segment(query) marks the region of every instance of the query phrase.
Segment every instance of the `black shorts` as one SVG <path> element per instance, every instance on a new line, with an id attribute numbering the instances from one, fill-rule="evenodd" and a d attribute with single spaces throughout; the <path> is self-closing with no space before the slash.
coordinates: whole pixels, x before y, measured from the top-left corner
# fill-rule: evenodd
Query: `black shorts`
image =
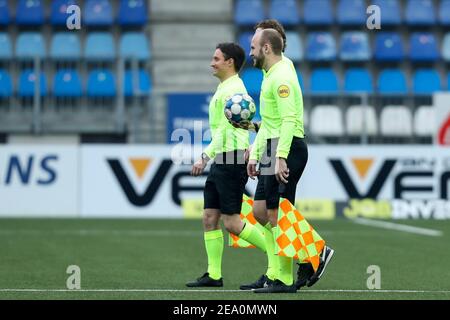
<path id="1" fill-rule="evenodd" d="M 230 163 L 232 164 L 221 164 L 214 162 L 212 165 L 205 184 L 204 193 L 204 209 L 219 209 L 222 214 L 232 215 L 233 214 L 240 214 L 242 205 L 242 199 L 248 178 L 246 167 L 246 164 Z"/>
<path id="2" fill-rule="evenodd" d="M 259 177 L 254 200 L 266 200 L 266 209 L 274 209 L 278 208 L 280 196 L 287 199 L 293 204 L 295 205 L 295 197 L 297 184 L 306 166 L 308 158 L 308 152 L 307 145 L 304 138 L 294 137 L 292 141 L 291 146 L 287 160 L 287 164 L 289 171 L 288 183 L 281 187 L 274 174 L 274 168 L 276 149 L 277 143 L 270 139 L 267 142 L 267 148 L 265 154 L 261 160 L 260 169 L 261 173 Z"/>

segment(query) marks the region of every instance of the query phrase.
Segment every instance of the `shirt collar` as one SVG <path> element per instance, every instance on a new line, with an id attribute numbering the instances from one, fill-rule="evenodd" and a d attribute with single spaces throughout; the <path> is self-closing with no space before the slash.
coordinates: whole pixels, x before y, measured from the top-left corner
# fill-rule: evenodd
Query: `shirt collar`
<path id="1" fill-rule="evenodd" d="M 282 58 L 280 61 L 271 66 L 269 70 L 266 72 L 266 76 L 268 76 L 282 64 L 283 60 Z"/>
<path id="2" fill-rule="evenodd" d="M 220 88 L 230 82 L 231 82 L 239 77 L 239 75 L 237 74 L 235 75 L 234 75 L 230 77 L 224 81 L 220 83 L 219 82 L 218 88 Z"/>

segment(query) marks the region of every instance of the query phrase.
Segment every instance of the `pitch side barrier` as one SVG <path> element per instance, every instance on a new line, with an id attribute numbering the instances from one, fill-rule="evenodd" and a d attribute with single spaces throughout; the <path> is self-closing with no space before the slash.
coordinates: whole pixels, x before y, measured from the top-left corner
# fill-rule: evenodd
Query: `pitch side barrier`
<path id="1" fill-rule="evenodd" d="M 198 159 L 203 146 L 149 145 L 10 145 L 0 146 L 0 217 L 63 217 L 146 218 L 200 218 L 203 206 L 202 192 L 209 166 L 202 177 L 193 178 L 190 174 L 193 159 Z M 331 146 L 310 145 L 309 150 L 309 160 L 297 190 L 297 206 L 306 218 L 313 219 L 355 218 L 359 217 L 383 219 L 450 219 L 450 154 L 446 147 L 416 145 L 364 146 L 347 145 Z M 248 195 L 253 196 L 257 182 L 249 179 L 246 188 Z"/>

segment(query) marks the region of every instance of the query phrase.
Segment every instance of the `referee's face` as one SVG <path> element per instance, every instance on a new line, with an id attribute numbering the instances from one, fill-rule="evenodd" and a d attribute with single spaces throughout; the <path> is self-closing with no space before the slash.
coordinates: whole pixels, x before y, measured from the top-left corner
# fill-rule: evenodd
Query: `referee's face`
<path id="1" fill-rule="evenodd" d="M 254 35 L 251 41 L 251 46 L 250 57 L 252 58 L 254 67 L 261 69 L 263 68 L 265 57 L 263 53 L 260 41 L 260 38 L 261 32 L 257 30 Z"/>
<path id="2" fill-rule="evenodd" d="M 220 49 L 216 49 L 212 58 L 210 66 L 211 66 L 213 75 L 221 79 L 226 72 L 228 65 L 224 57 L 223 53 Z"/>

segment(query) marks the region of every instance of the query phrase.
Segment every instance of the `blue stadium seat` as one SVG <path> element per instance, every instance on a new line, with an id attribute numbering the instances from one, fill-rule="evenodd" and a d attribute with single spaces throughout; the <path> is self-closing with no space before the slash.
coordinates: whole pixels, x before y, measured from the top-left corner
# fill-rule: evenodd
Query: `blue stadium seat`
<path id="1" fill-rule="evenodd" d="M 419 94 L 431 94 L 442 89 L 440 78 L 438 72 L 432 69 L 420 69 L 415 72 L 413 80 L 413 89 L 414 93 Z"/>
<path id="2" fill-rule="evenodd" d="M 109 0 L 87 0 L 84 6 L 84 20 L 84 24 L 91 26 L 107 26 L 113 24 L 113 9 Z"/>
<path id="3" fill-rule="evenodd" d="M 139 70 L 137 77 L 136 91 L 133 87 L 134 77 L 134 73 L 130 70 L 125 71 L 125 76 L 124 93 L 125 97 L 129 97 L 133 96 L 140 95 L 148 96 L 150 92 L 152 86 L 150 77 L 148 73 L 144 70 Z"/>
<path id="4" fill-rule="evenodd" d="M 13 93 L 12 88 L 12 83 L 11 78 L 8 72 L 4 70 L 0 69 L 0 97 L 2 98 L 6 98 L 11 97 Z"/>
<path id="5" fill-rule="evenodd" d="M 304 23 L 307 25 L 330 25 L 334 22 L 333 9 L 330 0 L 305 0 L 304 5 Z"/>
<path id="6" fill-rule="evenodd" d="M 330 61 L 336 59 L 336 43 L 334 38 L 331 33 L 325 32 L 312 32 L 308 34 L 307 42 L 306 59 L 313 61 Z"/>
<path id="7" fill-rule="evenodd" d="M 51 24 L 56 25 L 66 25 L 67 19 L 71 15 L 67 14 L 67 8 L 72 5 L 76 5 L 78 4 L 76 0 L 53 0 L 52 4 L 51 5 L 51 11 L 50 20 Z"/>
<path id="8" fill-rule="evenodd" d="M 89 97 L 114 97 L 116 94 L 116 88 L 114 75 L 110 71 L 106 70 L 94 70 L 89 73 L 87 88 L 87 93 Z"/>
<path id="9" fill-rule="evenodd" d="M 148 41 L 144 33 L 134 32 L 130 32 L 122 35 L 120 42 L 120 55 L 125 58 L 130 59 L 135 58 L 141 61 L 146 60 L 150 58 L 150 50 Z"/>
<path id="10" fill-rule="evenodd" d="M 77 33 L 71 32 L 61 32 L 53 35 L 50 51 L 50 57 L 57 60 L 75 60 L 80 59 L 81 55 L 81 47 L 79 38 Z"/>
<path id="11" fill-rule="evenodd" d="M 441 24 L 446 26 L 450 26 L 450 0 L 441 0 L 441 4 L 439 8 L 439 20 Z"/>
<path id="12" fill-rule="evenodd" d="M 251 49 L 251 40 L 253 36 L 254 33 L 252 32 L 247 31 L 242 33 L 241 33 L 238 40 L 240 46 L 244 49 L 246 56 L 247 57 L 248 57 Z M 249 60 L 248 58 L 247 60 Z"/>
<path id="13" fill-rule="evenodd" d="M 19 79 L 18 93 L 20 97 L 33 97 L 35 89 L 37 77 L 34 71 L 28 69 L 21 72 Z M 40 78 L 40 96 L 47 96 L 47 86 L 46 79 L 44 73 L 41 73 Z"/>
<path id="14" fill-rule="evenodd" d="M 316 93 L 338 93 L 339 89 L 337 77 L 335 73 L 332 69 L 327 69 L 317 69 L 312 72 L 311 77 L 311 92 Z"/>
<path id="15" fill-rule="evenodd" d="M 365 69 L 356 68 L 352 68 L 347 70 L 345 74 L 345 86 L 344 90 L 347 92 L 364 92 L 373 93 L 373 82 L 371 74 Z"/>
<path id="16" fill-rule="evenodd" d="M 300 24 L 300 17 L 299 8 L 296 0 L 272 0 L 270 6 L 269 17 L 277 20 L 284 26 L 294 26 Z"/>
<path id="17" fill-rule="evenodd" d="M 341 37 L 341 41 L 340 46 L 341 49 L 340 54 L 340 58 L 345 61 L 368 61 L 371 57 L 371 51 L 368 37 L 367 33 L 363 32 L 344 32 Z"/>
<path id="18" fill-rule="evenodd" d="M 407 85 L 406 78 L 404 74 L 401 70 L 397 69 L 385 69 L 380 72 L 378 79 L 378 89 L 380 93 L 385 94 L 406 94 L 408 91 Z"/>
<path id="19" fill-rule="evenodd" d="M 21 59 L 33 59 L 37 57 L 42 59 L 46 57 L 46 50 L 43 37 L 42 37 L 41 33 L 35 32 L 25 32 L 20 34 L 17 38 L 16 47 L 16 56 Z"/>
<path id="20" fill-rule="evenodd" d="M 302 92 L 306 91 L 305 90 L 305 88 L 303 78 L 301 73 L 299 69 L 297 68 L 296 70 L 297 76 Z"/>
<path id="21" fill-rule="evenodd" d="M 292 60 L 292 61 L 297 62 L 303 59 L 303 48 L 300 36 L 297 32 L 287 31 L 286 34 L 286 41 L 287 45 L 285 53 L 286 56 Z"/>
<path id="22" fill-rule="evenodd" d="M 431 0 L 408 0 L 405 11 L 405 20 L 408 25 L 413 25 L 430 26 L 436 24 L 436 18 L 433 4 Z"/>
<path id="23" fill-rule="evenodd" d="M 413 61 L 435 61 L 439 59 L 440 55 L 436 38 L 432 33 L 412 33 L 410 40 L 410 59 Z"/>
<path id="24" fill-rule="evenodd" d="M 398 61 L 403 60 L 405 56 L 403 47 L 402 40 L 399 34 L 394 32 L 381 32 L 376 34 L 374 55 L 376 60 L 383 61 Z"/>
<path id="25" fill-rule="evenodd" d="M 144 0 L 121 0 L 119 10 L 118 19 L 118 23 L 123 26 L 141 26 L 145 25 L 148 21 L 148 10 Z"/>
<path id="26" fill-rule="evenodd" d="M 10 9 L 9 8 L 8 1 L 6 0 L 0 0 L 0 25 L 8 25 L 11 21 Z"/>
<path id="27" fill-rule="evenodd" d="M 44 10 L 43 5 L 41 0 L 19 0 L 16 9 L 16 23 L 19 25 L 40 25 L 44 23 Z"/>
<path id="28" fill-rule="evenodd" d="M 112 34 L 105 32 L 95 32 L 91 33 L 88 33 L 86 41 L 85 49 L 85 53 L 84 55 L 87 60 L 100 60 L 109 61 L 113 60 L 116 56 L 116 49 Z"/>
<path id="29" fill-rule="evenodd" d="M 10 37 L 7 33 L 0 33 L 0 60 L 6 60 L 11 59 L 13 54 L 12 51 L 12 46 L 11 42 Z"/>
<path id="30" fill-rule="evenodd" d="M 259 95 L 260 93 L 261 86 L 263 79 L 263 75 L 262 71 L 254 68 L 247 68 L 249 69 L 244 69 L 241 74 L 241 77 L 249 94 L 252 95 Z"/>
<path id="31" fill-rule="evenodd" d="M 398 0 L 372 0 L 371 3 L 380 7 L 381 13 L 381 26 L 396 26 L 402 24 L 402 12 Z"/>
<path id="32" fill-rule="evenodd" d="M 444 60 L 449 61 L 450 61 L 450 32 L 444 36 L 442 47 L 442 56 Z M 1 58 L 1 53 L 0 56 Z M 1 35 L 0 38 L 1 39 Z M 1 43 L 1 40 L 0 41 Z"/>
<path id="33" fill-rule="evenodd" d="M 264 19 L 266 16 L 262 0 L 237 0 L 235 5 L 234 18 L 236 24 L 243 26 L 252 26 Z"/>
<path id="34" fill-rule="evenodd" d="M 366 9 L 366 5 L 364 0 L 340 0 L 337 9 L 337 19 L 339 24 L 344 25 L 365 25 L 367 20 Z"/>
<path id="35" fill-rule="evenodd" d="M 54 75 L 53 88 L 53 92 L 54 96 L 59 98 L 62 97 L 81 97 L 82 93 L 82 88 L 81 81 L 79 75 L 76 70 L 60 70 Z"/>

